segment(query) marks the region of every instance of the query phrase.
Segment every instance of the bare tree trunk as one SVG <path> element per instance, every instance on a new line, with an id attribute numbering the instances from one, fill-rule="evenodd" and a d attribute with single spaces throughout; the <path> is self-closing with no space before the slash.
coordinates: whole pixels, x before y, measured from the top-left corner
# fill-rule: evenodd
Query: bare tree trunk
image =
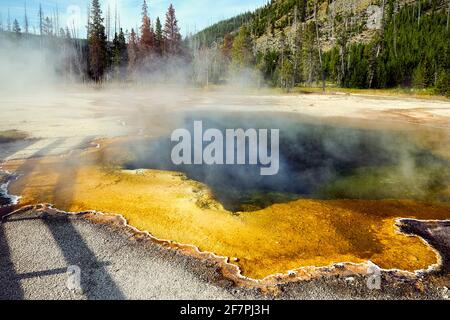
<path id="1" fill-rule="evenodd" d="M 341 66 L 341 70 L 339 80 L 341 86 L 343 85 L 345 76 L 345 59 L 344 61 L 345 55 L 345 50 L 343 46 L 340 48 Z"/>
<path id="2" fill-rule="evenodd" d="M 281 86 L 284 86 L 284 75 L 283 71 L 284 65 L 284 49 L 285 45 L 284 44 L 284 40 L 282 46 L 281 64 L 282 72 L 280 72 L 281 76 L 280 74 L 280 82 Z"/>
<path id="3" fill-rule="evenodd" d="M 59 8 L 57 4 L 56 7 L 56 31 L 59 35 L 60 31 L 60 17 Z"/>
<path id="4" fill-rule="evenodd" d="M 421 0 L 419 0 L 418 15 L 418 27 L 420 27 L 421 11 Z"/>
<path id="5" fill-rule="evenodd" d="M 296 31 L 297 28 L 297 26 L 298 20 L 297 22 L 298 18 L 297 20 L 298 14 L 298 9 L 297 5 L 295 5 L 294 12 L 294 20 L 293 24 Z"/>
<path id="6" fill-rule="evenodd" d="M 447 16 L 447 21 L 446 30 L 448 33 L 449 29 L 450 13 L 450 0 L 449 1 Z"/>
<path id="7" fill-rule="evenodd" d="M 88 12 L 87 17 L 87 39 L 89 39 L 90 27 L 91 18 L 90 20 L 91 14 L 91 8 L 89 4 L 88 3 L 87 10 L 87 14 Z"/>
<path id="8" fill-rule="evenodd" d="M 316 0 L 314 4 L 314 16 L 316 33 L 317 43 L 319 55 L 319 59 L 321 72 L 322 80 L 322 89 L 324 93 L 325 91 L 326 84 L 325 81 L 325 75 L 323 67 L 322 55 L 321 44 L 320 45 L 319 29 L 317 15 L 317 0 Z"/>
<path id="9" fill-rule="evenodd" d="M 24 6 L 24 20 L 25 34 L 28 34 L 29 32 L 29 23 L 27 11 L 27 6 L 25 1 Z"/>
<path id="10" fill-rule="evenodd" d="M 317 0 L 316 0 L 314 6 L 314 15 L 316 34 L 317 43 L 319 54 L 319 61 L 322 68 L 322 55 L 320 43 L 319 30 L 318 22 L 317 17 Z"/>
<path id="11" fill-rule="evenodd" d="M 347 30 L 348 22 L 347 18 L 345 18 L 343 36 L 341 43 L 340 51 L 341 63 L 341 71 L 339 77 L 339 82 L 342 87 L 343 87 L 346 74 L 346 65 L 345 60 L 347 41 Z"/>
<path id="12" fill-rule="evenodd" d="M 311 86 L 312 78 L 312 69 L 313 71 L 312 64 L 312 48 L 309 48 L 308 53 L 310 54 L 308 55 L 309 61 L 309 65 L 308 82 L 309 86 Z"/>
<path id="13" fill-rule="evenodd" d="M 106 25 L 107 41 L 110 41 L 111 32 L 111 14 L 110 5 L 108 2 L 108 6 L 106 16 Z"/>
<path id="14" fill-rule="evenodd" d="M 394 53 L 396 57 L 397 55 L 397 34 L 396 21 L 397 5 L 397 1 L 394 1 L 394 10 L 393 14 L 394 24 L 394 35 L 393 39 L 394 43 Z"/>
<path id="15" fill-rule="evenodd" d="M 117 6 L 117 1 L 115 4 L 115 19 L 114 32 L 114 36 L 117 32 L 117 21 L 118 17 Z"/>
<path id="16" fill-rule="evenodd" d="M 375 58 L 371 58 L 370 60 L 369 71 L 369 78 L 368 87 L 371 88 L 372 88 L 373 81 L 375 74 L 375 70 L 377 58 L 378 58 L 381 50 L 381 48 L 380 44 L 378 44 L 375 56 Z"/>
<path id="17" fill-rule="evenodd" d="M 331 26 L 332 24 L 332 36 L 334 39 L 335 35 L 335 5 L 333 2 L 332 15 L 332 21 Z"/>
<path id="18" fill-rule="evenodd" d="M 42 36 L 43 22 L 43 13 L 41 3 L 39 6 L 39 10 L 38 14 L 39 18 L 39 24 L 40 36 Z"/>

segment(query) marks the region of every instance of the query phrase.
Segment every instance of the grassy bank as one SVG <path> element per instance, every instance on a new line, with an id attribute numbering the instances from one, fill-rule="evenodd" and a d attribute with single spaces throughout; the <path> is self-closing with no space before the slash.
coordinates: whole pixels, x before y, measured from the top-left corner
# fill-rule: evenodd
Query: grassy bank
<path id="1" fill-rule="evenodd" d="M 411 98 L 428 99 L 444 101 L 449 101 L 450 103 L 450 98 L 440 95 L 436 94 L 434 89 L 423 89 L 405 88 L 397 87 L 399 88 L 381 89 L 369 89 L 347 88 L 343 88 L 332 86 L 327 86 L 325 90 L 325 94 L 351 94 L 370 95 L 374 95 L 396 97 L 404 97 Z M 302 87 L 296 87 L 290 90 L 290 93 L 296 93 L 294 94 L 303 93 L 307 94 L 318 93 L 323 93 L 323 87 Z M 283 93 L 283 90 L 279 89 L 277 90 Z"/>

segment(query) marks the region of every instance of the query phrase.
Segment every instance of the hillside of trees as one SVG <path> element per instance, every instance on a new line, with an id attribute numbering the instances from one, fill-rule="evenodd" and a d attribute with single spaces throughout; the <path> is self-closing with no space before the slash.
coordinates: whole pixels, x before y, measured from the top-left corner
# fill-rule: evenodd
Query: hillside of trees
<path id="1" fill-rule="evenodd" d="M 238 30 L 243 25 L 250 22 L 254 14 L 250 12 L 246 12 L 235 17 L 225 20 L 219 22 L 203 30 L 192 36 L 192 40 L 199 42 L 199 45 L 204 46 L 211 46 L 214 42 L 218 41 L 222 41 L 224 36 L 228 34 L 232 33 Z"/>
<path id="2" fill-rule="evenodd" d="M 273 29 L 287 27 L 292 21 L 293 17 L 290 15 L 294 13 L 296 7 L 300 9 L 297 14 L 299 18 L 305 20 L 307 13 L 307 0 L 296 0 L 276 1 L 272 0 L 264 6 L 252 12 L 248 12 L 229 19 L 218 22 L 194 35 L 193 38 L 200 42 L 203 45 L 207 45 L 209 46 L 215 42 L 222 41 L 226 34 L 235 33 L 245 24 L 250 28 L 253 37 L 258 37 L 263 35 L 266 31 L 268 26 Z"/>
<path id="3" fill-rule="evenodd" d="M 374 40 L 367 44 L 355 43 L 345 45 L 345 35 L 342 36 L 343 42 L 337 45 L 324 55 L 324 71 L 328 78 L 344 87 L 371 88 L 386 88 L 400 86 L 405 87 L 426 88 L 433 87 L 441 94 L 450 95 L 450 32 L 448 28 L 448 13 L 432 7 L 433 2 L 423 1 L 421 9 L 428 13 L 418 17 L 418 8 L 412 5 L 406 6 L 395 13 L 393 5 L 387 10 L 384 28 Z M 340 57 L 345 49 L 344 58 Z"/>
<path id="4" fill-rule="evenodd" d="M 247 16 L 238 30 L 227 32 L 220 23 L 208 29 L 208 35 L 204 43 L 209 45 L 207 54 L 205 47 L 201 50 L 211 63 L 208 72 L 208 81 L 224 81 L 223 76 L 216 74 L 224 69 L 231 73 L 237 66 L 259 72 L 267 84 L 288 89 L 297 86 L 317 86 L 334 85 L 350 88 L 384 88 L 401 87 L 429 89 L 438 94 L 450 95 L 450 33 L 449 29 L 450 7 L 450 0 L 383 0 L 346 2 L 339 0 L 279 0 L 271 2 Z M 373 4 L 378 6 L 380 14 L 378 25 L 372 29 L 368 27 L 368 8 Z M 213 64 L 218 62 L 228 64 L 219 68 Z M 204 35 L 200 32 L 196 37 Z"/>

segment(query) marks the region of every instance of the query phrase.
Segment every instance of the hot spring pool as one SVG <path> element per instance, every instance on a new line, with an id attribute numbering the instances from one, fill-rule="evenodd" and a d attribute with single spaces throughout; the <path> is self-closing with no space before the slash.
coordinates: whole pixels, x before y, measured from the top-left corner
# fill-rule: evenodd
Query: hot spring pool
<path id="1" fill-rule="evenodd" d="M 193 121 L 202 121 L 205 128 L 228 129 L 280 129 L 280 169 L 278 174 L 273 176 L 260 176 L 260 166 L 248 165 L 174 165 L 171 160 L 171 150 L 176 143 L 171 141 L 169 135 L 154 139 L 143 140 L 122 146 L 133 156 L 123 165 L 127 169 L 153 169 L 184 172 L 190 179 L 204 183 L 211 188 L 215 197 L 230 211 L 252 211 L 261 209 L 276 203 L 282 203 L 302 198 L 325 199 L 363 199 L 367 200 L 388 199 L 409 199 L 433 201 L 449 201 L 448 197 L 441 193 L 450 183 L 450 161 L 436 155 L 405 132 L 355 128 L 294 119 L 285 114 L 259 115 L 255 113 L 213 113 L 191 114 L 184 117 L 179 126 L 192 132 Z"/>
<path id="2" fill-rule="evenodd" d="M 281 113 L 244 113 L 192 112 L 173 121 L 173 129 L 191 126 L 195 120 L 202 120 L 205 128 L 229 129 L 244 128 L 280 128 L 280 168 L 278 176 L 261 176 L 259 166 L 218 166 L 196 165 L 174 166 L 171 160 L 171 130 L 157 137 L 135 136 L 97 141 L 100 147 L 71 153 L 65 156 L 53 156 L 24 160 L 11 161 L 5 164 L 5 169 L 21 176 L 11 183 L 9 193 L 21 196 L 20 205 L 50 203 L 59 209 L 72 212 L 96 211 L 123 215 L 131 226 L 148 232 L 157 238 L 195 246 L 202 250 L 229 258 L 230 263 L 238 265 L 242 274 L 256 279 L 306 266 L 326 266 L 340 262 L 364 263 L 370 260 L 383 268 L 413 271 L 427 268 L 438 261 L 436 253 L 420 239 L 399 233 L 396 223 L 400 217 L 424 220 L 444 220 L 450 218 L 449 187 L 449 161 L 411 131 L 391 130 L 320 122 Z"/>

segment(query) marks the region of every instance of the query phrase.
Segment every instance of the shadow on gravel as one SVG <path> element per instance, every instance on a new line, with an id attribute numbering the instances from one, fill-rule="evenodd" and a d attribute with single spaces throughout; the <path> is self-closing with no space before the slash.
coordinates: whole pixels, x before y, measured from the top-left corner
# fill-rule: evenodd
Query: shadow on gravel
<path id="1" fill-rule="evenodd" d="M 125 299 L 125 297 L 111 277 L 105 267 L 107 263 L 100 261 L 86 243 L 83 237 L 75 228 L 71 220 L 67 217 L 63 217 L 56 219 L 42 219 L 46 226 L 51 233 L 63 256 L 68 266 L 78 266 L 81 270 L 81 288 L 84 295 L 89 299 Z M 1 256 L 0 263 L 0 299 L 24 299 L 24 293 L 20 284 L 20 280 L 36 277 L 48 276 L 67 272 L 67 268 L 41 271 L 20 275 L 16 274 L 13 264 L 10 257 L 10 250 L 4 232 L 2 225 L 0 223 L 0 252 Z M 30 158 L 30 160 L 48 155 L 53 150 L 64 143 L 65 139 L 60 138 L 41 149 L 36 151 Z M 73 182 L 76 176 L 76 170 L 66 170 L 70 173 L 59 176 L 56 188 L 73 188 Z M 19 173 L 23 171 L 29 172 L 40 162 L 39 161 L 26 161 L 15 171 Z M 92 139 L 92 137 L 87 137 L 73 149 L 84 148 Z M 16 219 L 12 218 L 6 222 L 37 219 L 36 217 L 29 217 Z M 73 166 L 70 162 L 64 165 Z M 70 202 L 70 196 L 66 199 Z M 69 195 L 74 190 L 70 190 Z"/>
<path id="2" fill-rule="evenodd" d="M 59 268 L 57 269 L 46 270 L 42 271 L 32 272 L 20 274 L 20 279 L 27 279 L 39 277 L 54 276 L 52 275 L 66 274 L 67 272 L 67 268 Z"/>
<path id="3" fill-rule="evenodd" d="M 115 283 L 105 268 L 107 263 L 100 261 L 92 250 L 88 246 L 83 238 L 75 228 L 69 217 L 61 217 L 56 219 L 44 219 L 43 221 L 53 236 L 55 241 L 59 247 L 66 261 L 68 266 L 78 266 L 81 270 L 81 287 L 84 294 L 88 299 L 125 299 L 125 297 L 119 288 Z"/>
<path id="4" fill-rule="evenodd" d="M 18 300 L 23 299 L 23 292 L 22 288 L 20 284 L 20 279 L 16 272 L 10 256 L 10 249 L 6 239 L 6 237 L 2 223 L 0 223 L 0 300 Z"/>
<path id="5" fill-rule="evenodd" d="M 78 266 L 81 270 L 81 284 L 82 290 L 88 299 L 125 299 L 125 297 L 119 288 L 115 283 L 105 268 L 108 262 L 99 261 L 95 254 L 88 246 L 80 233 L 75 228 L 69 217 L 61 217 L 53 220 L 44 219 L 44 222 L 50 231 L 63 254 L 68 266 Z M 63 163 L 67 170 L 57 170 L 61 173 L 58 178 L 55 188 L 54 194 L 58 194 L 57 190 L 64 188 L 68 190 L 65 194 L 65 199 L 55 199 L 56 202 L 70 205 L 74 191 L 73 189 L 75 185 L 74 181 L 77 175 L 77 163 L 69 160 Z M 91 139 L 88 137 L 75 148 L 83 148 Z"/>

